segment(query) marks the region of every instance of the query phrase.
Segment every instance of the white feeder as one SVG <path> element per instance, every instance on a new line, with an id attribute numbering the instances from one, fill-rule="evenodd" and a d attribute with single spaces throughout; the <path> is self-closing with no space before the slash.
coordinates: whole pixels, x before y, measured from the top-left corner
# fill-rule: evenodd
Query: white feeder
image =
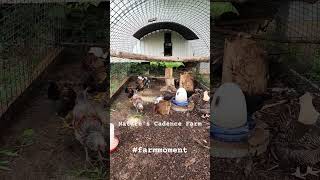
<path id="1" fill-rule="evenodd" d="M 247 110 L 245 97 L 238 85 L 237 85 L 233 83 L 225 83 L 218 88 L 214 95 L 213 100 L 211 106 L 211 111 L 213 114 L 212 118 L 212 122 L 216 125 L 220 127 L 229 128 L 237 128 L 243 126 L 247 121 Z"/>
<path id="2" fill-rule="evenodd" d="M 115 137 L 114 132 L 114 126 L 111 122 L 110 124 L 110 153 L 114 151 L 118 145 L 119 143 L 119 139 Z"/>
<path id="3" fill-rule="evenodd" d="M 183 88 L 179 88 L 176 93 L 176 94 L 175 98 L 176 102 L 181 103 L 187 102 L 188 98 L 187 97 L 187 93 L 185 89 Z"/>

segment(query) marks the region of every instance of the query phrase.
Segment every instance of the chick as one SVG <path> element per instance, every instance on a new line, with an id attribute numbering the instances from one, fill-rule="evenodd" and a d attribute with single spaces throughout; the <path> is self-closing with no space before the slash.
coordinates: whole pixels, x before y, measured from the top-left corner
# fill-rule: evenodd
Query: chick
<path id="1" fill-rule="evenodd" d="M 86 90 L 79 94 L 77 98 L 76 105 L 73 110 L 73 121 L 74 133 L 76 138 L 84 147 L 86 155 L 86 161 L 89 161 L 88 150 L 89 149 L 98 153 L 98 157 L 101 162 L 104 159 L 101 153 L 106 153 L 106 144 L 105 137 L 106 135 L 104 127 L 103 128 L 102 118 L 92 104 L 88 101 L 87 96 L 87 90 Z"/>

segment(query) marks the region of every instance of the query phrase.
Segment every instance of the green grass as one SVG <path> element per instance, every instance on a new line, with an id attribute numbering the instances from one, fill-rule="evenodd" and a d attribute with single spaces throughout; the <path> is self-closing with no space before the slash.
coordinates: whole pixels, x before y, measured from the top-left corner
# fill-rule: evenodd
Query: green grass
<path id="1" fill-rule="evenodd" d="M 83 178 L 88 178 L 92 180 L 102 180 L 106 179 L 107 175 L 107 171 L 104 168 L 100 167 L 94 167 L 90 168 L 83 168 L 71 170 L 68 174 L 74 177 Z"/>
<path id="2" fill-rule="evenodd" d="M 9 167 L 9 163 L 10 163 L 7 159 L 11 157 L 17 157 L 18 155 L 19 154 L 15 151 L 6 149 L 0 149 L 0 172 L 3 171 L 10 171 L 11 169 Z"/>

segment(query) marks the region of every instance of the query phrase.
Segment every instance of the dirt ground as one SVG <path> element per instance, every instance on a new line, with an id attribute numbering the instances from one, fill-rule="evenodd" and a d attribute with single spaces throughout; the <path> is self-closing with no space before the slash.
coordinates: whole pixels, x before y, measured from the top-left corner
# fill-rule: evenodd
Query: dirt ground
<path id="1" fill-rule="evenodd" d="M 261 110 L 255 113 L 256 118 L 268 124 L 271 135 L 271 139 L 267 151 L 259 156 L 255 156 L 242 158 L 236 158 L 232 159 L 211 157 L 211 173 L 212 179 L 221 180 L 235 180 L 233 179 L 245 180 L 249 179 L 256 180 L 275 180 L 282 179 L 284 180 L 299 179 L 291 175 L 295 170 L 294 168 L 288 169 L 285 167 L 277 167 L 280 163 L 272 154 L 271 149 L 275 140 L 282 131 L 283 124 L 286 124 L 290 122 L 297 121 L 298 119 L 300 108 L 299 101 L 299 97 L 303 95 L 306 91 L 313 93 L 314 96 L 313 103 L 317 111 L 320 112 L 320 96 L 319 92 L 311 88 L 310 85 L 293 76 L 290 74 L 285 74 L 272 81 L 271 80 L 268 86 L 268 93 L 272 94 L 272 98 L 265 102 L 266 104 L 270 104 L 278 102 L 282 100 L 286 100 L 289 102 L 263 110 Z M 295 93 L 291 92 L 277 93 L 271 91 L 272 88 L 291 88 L 296 91 Z M 319 179 L 319 177 L 308 175 L 305 179 L 314 180 Z M 320 167 L 320 163 L 313 167 L 319 169 Z M 213 86 L 218 87 L 220 83 L 217 83 Z"/>
<path id="2" fill-rule="evenodd" d="M 1 148 L 6 149 L 18 149 L 18 156 L 9 159 L 9 167 L 12 171 L 0 171 L 0 179 L 7 180 L 25 180 L 23 179 L 34 180 L 61 179 L 88 179 L 77 176 L 85 169 L 90 168 L 85 162 L 85 154 L 84 150 L 74 137 L 72 129 L 62 128 L 62 121 L 55 115 L 54 104 L 47 97 L 47 87 L 44 85 L 37 89 L 33 89 L 33 96 L 26 103 L 22 109 L 17 109 L 16 119 L 12 126 L 8 129 L 6 133 L 1 135 Z M 73 82 L 77 82 L 82 72 L 81 69 L 80 56 L 77 57 L 74 53 L 69 52 L 63 55 L 61 61 L 48 73 L 48 77 L 44 80 L 65 80 Z M 19 140 L 26 129 L 30 129 L 34 132 L 32 143 L 29 145 L 20 147 Z"/>
<path id="3" fill-rule="evenodd" d="M 155 114 L 152 110 L 153 104 L 146 104 L 144 113 L 141 113 L 139 122 L 143 123 L 143 126 L 119 126 L 119 122 L 126 122 L 132 116 L 137 115 L 136 111 L 125 93 L 121 92 L 111 106 L 111 121 L 115 126 L 116 135 L 121 140 L 117 150 L 111 155 L 110 168 L 111 179 L 121 180 L 130 179 L 198 179 L 210 179 L 209 164 L 209 150 L 195 141 L 198 140 L 209 146 L 209 120 L 201 118 L 201 115 L 197 114 L 195 110 L 188 113 L 179 112 L 175 112 L 171 110 L 171 114 L 167 115 L 163 115 Z M 152 153 L 148 154 L 138 153 L 133 153 L 134 147 L 151 148 L 187 148 L 187 153 L 183 154 L 160 154 Z M 161 121 L 174 122 L 182 122 L 182 127 L 164 127 L 154 126 L 153 122 L 163 122 Z M 161 83 L 152 81 L 152 91 L 158 91 L 165 82 Z M 195 127 L 185 126 L 186 121 L 195 122 L 201 122 L 203 126 Z M 150 126 L 145 126 L 149 122 Z"/>

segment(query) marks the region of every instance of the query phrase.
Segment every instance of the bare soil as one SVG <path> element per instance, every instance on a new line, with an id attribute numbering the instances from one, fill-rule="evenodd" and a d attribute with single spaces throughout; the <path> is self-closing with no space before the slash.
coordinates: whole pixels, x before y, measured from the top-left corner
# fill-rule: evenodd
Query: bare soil
<path id="1" fill-rule="evenodd" d="M 122 91 L 112 104 L 111 109 L 111 121 L 115 126 L 117 136 L 120 140 L 120 144 L 115 152 L 111 154 L 110 168 L 111 179 L 117 179 L 121 180 L 130 179 L 195 179 L 210 179 L 209 164 L 209 150 L 195 141 L 199 140 L 205 145 L 209 146 L 209 128 L 210 124 L 208 119 L 204 119 L 194 110 L 190 112 L 175 112 L 171 110 L 171 114 L 167 115 L 163 115 L 155 114 L 152 109 L 154 104 L 150 103 L 145 105 L 144 113 L 140 114 L 140 122 L 145 124 L 141 126 L 119 126 L 119 122 L 126 122 L 128 118 L 137 114 L 132 104 L 126 94 Z M 133 148 L 140 148 L 138 147 L 147 148 L 187 148 L 187 153 L 179 154 L 162 154 L 152 153 L 148 154 L 132 152 Z M 164 121 L 171 122 L 182 122 L 182 127 L 160 127 L 153 124 L 155 121 L 160 122 Z M 157 92 L 164 84 L 164 82 L 156 81 L 152 81 L 151 91 Z M 201 122 L 203 126 L 197 127 L 190 127 L 185 125 L 186 121 L 195 122 Z M 148 122 L 151 126 L 145 126 Z"/>

